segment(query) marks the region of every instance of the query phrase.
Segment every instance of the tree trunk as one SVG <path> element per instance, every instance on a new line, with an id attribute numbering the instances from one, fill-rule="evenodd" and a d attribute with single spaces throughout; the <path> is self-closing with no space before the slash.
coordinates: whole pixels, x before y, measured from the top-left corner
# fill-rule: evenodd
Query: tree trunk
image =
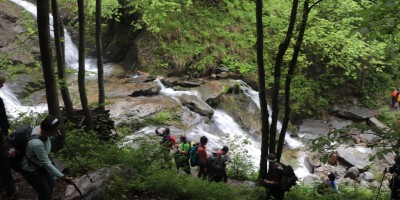
<path id="1" fill-rule="evenodd" d="M 275 62 L 274 73 L 274 84 L 272 94 L 272 118 L 270 130 L 270 142 L 269 149 L 270 147 L 270 152 L 275 153 L 277 127 L 277 125 L 279 110 L 279 102 L 278 104 L 280 87 L 281 77 L 281 72 L 284 55 L 285 55 L 290 43 L 293 34 L 294 26 L 296 21 L 296 17 L 298 4 L 298 0 L 293 0 L 292 8 L 291 13 L 289 25 L 287 30 L 285 39 L 279 46 Z"/>
<path id="2" fill-rule="evenodd" d="M 48 113 L 55 116 L 59 117 L 61 123 L 61 127 L 65 127 L 63 121 L 61 117 L 59 104 L 58 97 L 57 87 L 56 82 L 55 75 L 51 60 L 52 60 L 52 56 L 50 46 L 49 16 L 49 0 L 37 0 L 37 18 L 39 38 L 39 44 L 40 48 L 42 67 L 44 77 L 46 92 L 46 96 L 48 107 Z M 53 150 L 57 150 L 61 148 L 62 144 L 60 139 L 55 142 Z"/>
<path id="3" fill-rule="evenodd" d="M 93 120 L 91 112 L 89 108 L 86 92 L 85 79 L 85 25 L 84 0 L 77 0 L 78 5 L 79 27 L 79 59 L 78 80 L 79 92 L 81 101 L 82 109 L 83 109 L 85 114 L 85 118 L 83 123 L 85 127 L 85 131 L 89 132 L 93 130 Z"/>
<path id="4" fill-rule="evenodd" d="M 263 57 L 263 26 L 262 15 L 263 5 L 262 0 L 256 0 L 256 16 L 257 26 L 256 24 L 257 32 L 257 44 L 256 42 L 257 50 L 257 56 L 258 76 L 259 92 L 260 104 L 261 118 L 262 124 L 261 128 L 262 136 L 261 151 L 260 166 L 259 177 L 267 173 L 267 163 L 264 158 L 268 155 L 269 128 L 269 124 L 268 120 L 269 116 L 267 108 L 266 96 L 265 79 L 265 73 Z"/>
<path id="5" fill-rule="evenodd" d="M 64 48 L 62 44 L 64 40 L 60 39 L 65 37 L 64 36 L 63 31 L 61 31 L 63 28 L 59 14 L 58 5 L 57 0 L 51 0 L 52 8 L 53 19 L 54 35 L 56 54 L 57 65 L 59 84 L 60 82 L 60 89 L 68 119 L 71 122 L 73 122 L 73 106 L 70 97 L 66 79 L 65 64 L 65 53 Z"/>
<path id="6" fill-rule="evenodd" d="M 290 105 L 290 90 L 292 78 L 294 74 L 294 71 L 297 65 L 298 56 L 300 51 L 305 31 L 307 25 L 308 17 L 309 12 L 308 9 L 309 0 L 305 0 L 301 23 L 299 31 L 294 48 L 294 50 L 287 75 L 286 74 L 285 89 L 285 102 L 284 100 L 285 106 L 285 113 L 284 118 L 282 122 L 282 127 L 279 138 L 278 144 L 277 157 L 279 161 L 280 159 L 282 154 L 284 142 L 284 140 L 286 133 L 288 125 L 291 110 Z"/>
<path id="7" fill-rule="evenodd" d="M 104 79 L 103 58 L 103 53 L 101 35 L 101 0 L 96 0 L 96 37 L 97 57 L 98 78 L 99 102 L 97 103 L 99 104 L 99 108 L 105 109 L 105 98 L 104 83 Z"/>

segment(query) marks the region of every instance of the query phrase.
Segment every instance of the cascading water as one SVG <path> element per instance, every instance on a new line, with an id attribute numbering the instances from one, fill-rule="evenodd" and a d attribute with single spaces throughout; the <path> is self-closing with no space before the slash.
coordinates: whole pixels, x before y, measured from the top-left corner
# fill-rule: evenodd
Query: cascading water
<path id="1" fill-rule="evenodd" d="M 78 63 L 78 54 L 79 56 L 78 50 L 76 46 L 73 42 L 67 30 L 65 28 L 64 31 L 65 53 L 65 57 L 66 67 L 74 69 L 78 69 L 79 64 Z M 20 6 L 30 13 L 36 18 L 37 16 L 37 10 L 36 6 L 32 3 L 22 0 L 9 0 L 12 2 Z M 92 72 L 96 72 L 97 70 L 96 59 L 91 59 L 85 58 L 85 69 L 88 71 Z M 50 31 L 51 36 L 54 37 L 53 26 L 53 17 L 50 13 L 49 15 L 49 19 Z"/>
<path id="2" fill-rule="evenodd" d="M 259 110 L 260 108 L 259 92 L 255 91 L 243 81 L 239 81 L 240 85 L 241 88 L 245 95 L 246 95 L 258 106 Z M 302 152 L 300 156 L 297 159 L 299 166 L 295 171 L 296 175 L 300 178 L 303 178 L 309 175 L 311 175 L 306 166 L 305 165 L 305 161 L 306 157 L 305 153 Z M 305 146 L 303 143 L 291 137 L 289 132 L 287 132 L 285 136 L 285 140 L 290 149 L 297 149 Z M 282 128 L 282 124 L 278 121 L 277 126 L 278 134 Z M 271 109 L 268 105 L 268 112 L 271 113 Z M 270 114 L 269 121 L 271 124 L 272 119 Z"/>
<path id="3" fill-rule="evenodd" d="M 261 145 L 260 141 L 241 128 L 239 124 L 230 116 L 222 110 L 216 109 L 209 123 L 201 123 L 193 127 L 185 133 L 188 139 L 194 141 L 199 141 L 201 136 L 206 136 L 208 139 L 207 149 L 211 149 L 216 146 L 216 147 L 220 148 L 224 145 L 231 144 L 238 146 L 236 150 L 244 150 L 249 153 L 250 159 L 254 167 L 258 168 L 260 160 L 261 149 Z M 195 96 L 201 100 L 199 93 L 195 90 L 187 91 L 176 91 L 171 88 L 166 88 L 157 78 L 156 82 L 161 88 L 160 95 L 168 96 L 180 102 L 178 97 L 184 94 Z M 132 135 L 125 138 L 123 145 L 129 144 L 133 139 L 147 134 L 152 135 L 154 132 L 155 127 L 146 127 Z M 298 177 L 302 178 L 310 174 L 304 164 L 304 154 L 298 158 L 299 165 L 295 171 Z M 258 92 L 254 91 L 243 82 L 241 88 L 246 95 L 258 105 L 259 105 L 258 96 Z M 291 149 L 297 149 L 304 146 L 303 144 L 287 135 L 285 139 L 286 142 Z M 195 113 L 193 114 L 197 115 L 199 114 Z M 235 149 L 231 150 L 235 152 Z"/>

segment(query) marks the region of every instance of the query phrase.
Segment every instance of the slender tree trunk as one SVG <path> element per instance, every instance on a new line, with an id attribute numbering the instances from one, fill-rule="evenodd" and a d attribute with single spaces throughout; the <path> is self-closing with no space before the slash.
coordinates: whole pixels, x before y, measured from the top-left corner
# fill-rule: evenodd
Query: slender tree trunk
<path id="1" fill-rule="evenodd" d="M 297 65 L 298 56 L 300 51 L 304 36 L 307 24 L 309 11 L 309 0 L 305 0 L 305 1 L 303 5 L 303 10 L 302 19 L 299 31 L 294 48 L 294 50 L 291 61 L 289 67 L 288 73 L 286 77 L 285 86 L 285 113 L 284 118 L 282 122 L 282 128 L 280 133 L 278 145 L 277 156 L 278 160 L 280 160 L 282 154 L 284 142 L 284 140 L 286 133 L 289 121 L 290 114 L 291 110 L 290 105 L 290 90 L 292 78 Z"/>
<path id="2" fill-rule="evenodd" d="M 77 0 L 78 5 L 79 27 L 79 59 L 78 80 L 79 91 L 81 102 L 85 117 L 84 122 L 86 132 L 87 131 L 92 131 L 93 129 L 93 120 L 91 112 L 88 103 L 86 91 L 85 80 L 85 21 L 84 0 Z"/>
<path id="3" fill-rule="evenodd" d="M 39 42 L 41 55 L 42 67 L 44 78 L 46 91 L 46 95 L 48 107 L 49 114 L 59 117 L 61 123 L 61 127 L 65 127 L 63 121 L 61 117 L 58 96 L 56 81 L 55 75 L 51 60 L 52 60 L 52 56 L 50 46 L 50 41 L 49 18 L 49 0 L 37 0 L 37 18 L 39 37 Z M 55 144 L 53 149 L 56 150 L 60 149 L 62 145 L 61 140 L 57 140 Z"/>
<path id="4" fill-rule="evenodd" d="M 276 57 L 274 71 L 274 84 L 272 94 L 272 118 L 270 130 L 270 143 L 269 147 L 271 152 L 275 153 L 277 125 L 279 110 L 279 102 L 278 104 L 280 87 L 281 77 L 281 72 L 284 55 L 285 55 L 290 43 L 293 33 L 294 27 L 296 20 L 297 10 L 298 4 L 298 0 L 293 0 L 292 8 L 291 13 L 289 25 L 286 34 L 285 40 L 279 45 L 279 49 Z"/>
<path id="5" fill-rule="evenodd" d="M 70 97 L 66 79 L 65 64 L 65 56 L 63 44 L 62 44 L 64 40 L 61 40 L 61 38 L 64 38 L 63 31 L 61 31 L 63 28 L 60 17 L 59 13 L 57 0 L 51 0 L 52 8 L 53 20 L 54 34 L 57 63 L 58 77 L 60 85 L 60 89 L 64 104 L 68 120 L 72 123 L 74 118 L 73 115 L 73 106 Z"/>
<path id="6" fill-rule="evenodd" d="M 267 173 L 267 163 L 265 159 L 268 154 L 269 128 L 269 116 L 267 108 L 265 81 L 265 75 L 263 51 L 263 25 L 262 16 L 263 4 L 262 0 L 256 0 L 256 16 L 257 26 L 256 24 L 257 32 L 257 44 L 256 42 L 257 50 L 257 55 L 258 77 L 259 92 L 260 104 L 261 118 L 262 124 L 261 128 L 262 136 L 261 152 L 260 165 L 259 177 Z"/>
<path id="7" fill-rule="evenodd" d="M 99 104 L 98 102 L 100 108 L 104 109 L 105 105 L 105 101 L 104 80 L 103 59 L 103 53 L 101 35 L 101 0 L 96 0 L 96 37 L 97 57 L 98 78 L 99 102 Z"/>

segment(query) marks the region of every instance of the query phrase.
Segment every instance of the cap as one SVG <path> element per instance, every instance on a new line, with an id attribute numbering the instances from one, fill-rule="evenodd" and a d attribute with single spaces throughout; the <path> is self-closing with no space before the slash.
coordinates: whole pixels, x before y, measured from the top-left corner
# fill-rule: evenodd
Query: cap
<path id="1" fill-rule="evenodd" d="M 219 148 L 217 147 L 213 147 L 211 151 L 211 153 L 218 153 L 219 152 Z"/>
<path id="2" fill-rule="evenodd" d="M 270 153 L 267 157 L 266 159 L 271 162 L 276 162 L 277 160 L 276 155 L 274 153 Z"/>

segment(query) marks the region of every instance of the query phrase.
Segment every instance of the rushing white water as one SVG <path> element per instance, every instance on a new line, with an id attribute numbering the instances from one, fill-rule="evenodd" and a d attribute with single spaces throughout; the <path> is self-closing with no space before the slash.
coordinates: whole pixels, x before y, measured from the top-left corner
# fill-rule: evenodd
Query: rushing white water
<path id="1" fill-rule="evenodd" d="M 19 114 L 26 113 L 42 113 L 46 111 L 47 111 L 47 106 L 48 105 L 44 104 L 33 106 L 22 106 L 20 102 L 15 95 L 9 88 L 8 84 L 4 84 L 4 85 L 0 90 L 0 95 L 2 98 L 4 102 L 7 114 L 10 116 L 14 117 L 14 118 L 19 116 Z"/>
<path id="2" fill-rule="evenodd" d="M 259 92 L 255 91 L 243 81 L 239 81 L 239 82 L 241 86 L 240 86 L 245 95 L 247 95 L 258 107 L 260 110 L 260 105 Z M 300 178 L 303 178 L 309 175 L 311 175 L 310 173 L 305 165 L 305 160 L 306 156 L 304 152 L 300 152 L 300 156 L 297 159 L 299 166 L 295 170 L 296 175 Z M 288 145 L 290 149 L 297 149 L 301 148 L 305 146 L 302 142 L 291 137 L 289 132 L 286 132 L 285 139 L 286 144 Z M 282 129 L 282 125 L 278 120 L 277 127 L 278 133 Z M 270 113 L 269 118 L 269 123 L 271 123 L 272 119 Z M 268 113 L 272 112 L 269 106 L 268 107 Z"/>
<path id="3" fill-rule="evenodd" d="M 78 50 L 77 48 L 72 41 L 71 37 L 66 29 L 64 29 L 65 52 L 65 56 L 66 66 L 71 67 L 69 68 L 77 69 L 78 57 Z M 37 18 L 37 10 L 36 6 L 32 3 L 26 1 L 20 0 L 9 0 L 20 6 L 33 15 L 33 17 Z M 52 37 L 54 37 L 53 28 L 53 18 L 51 14 L 49 16 L 50 32 Z M 89 71 L 92 67 L 89 66 Z"/>

